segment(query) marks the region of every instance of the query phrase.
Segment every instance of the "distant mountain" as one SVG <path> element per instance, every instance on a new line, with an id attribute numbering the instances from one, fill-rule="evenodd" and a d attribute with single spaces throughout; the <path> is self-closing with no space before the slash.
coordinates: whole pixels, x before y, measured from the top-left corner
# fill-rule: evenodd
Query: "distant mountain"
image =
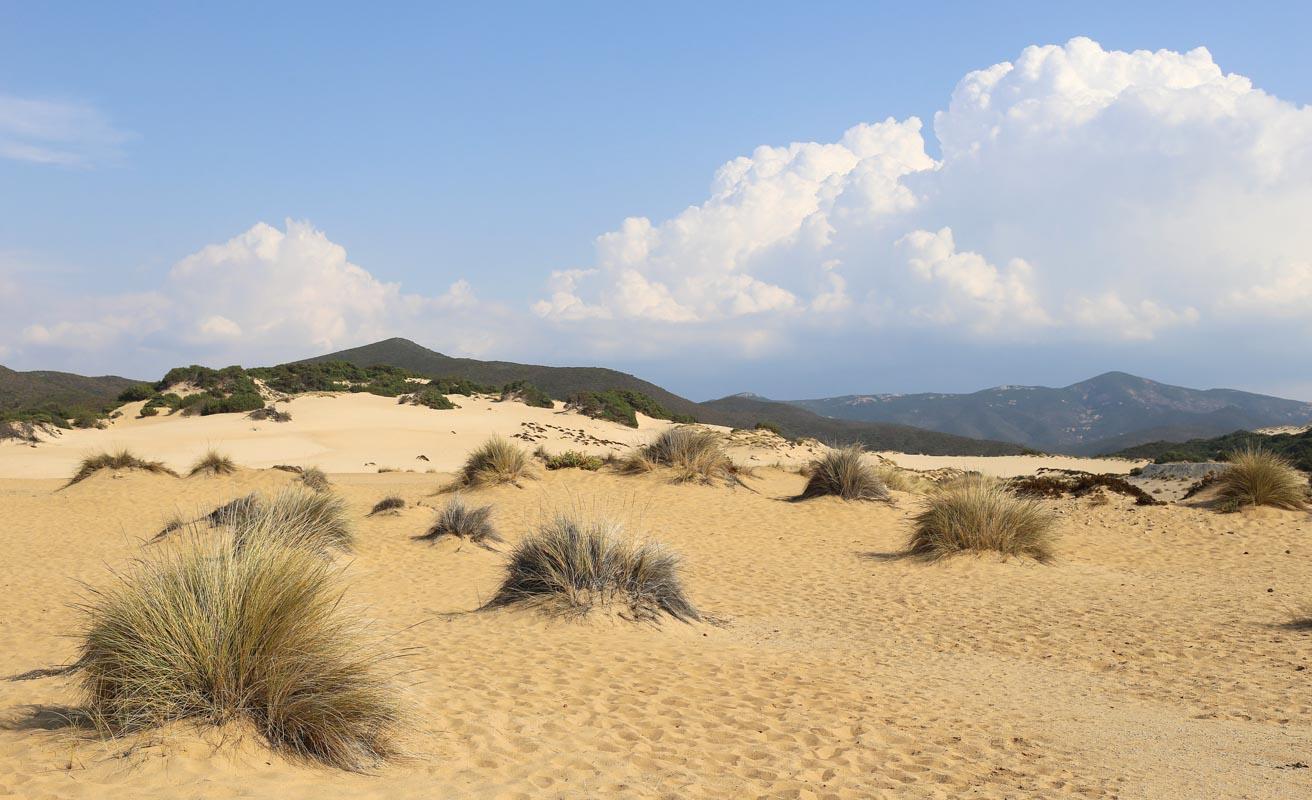
<path id="1" fill-rule="evenodd" d="M 1215 436 L 1237 430 L 1277 425 L 1298 425 L 1312 420 L 1312 404 L 1228 389 L 1198 390 L 1164 384 L 1120 372 L 1111 372 L 1065 387 L 1001 386 L 969 394 L 856 395 L 791 402 L 826 417 L 867 422 L 891 422 L 970 437 L 1018 442 L 1037 449 L 1082 454 L 1102 453 L 1156 440 L 1182 440 Z"/>
<path id="2" fill-rule="evenodd" d="M 499 385 L 518 380 L 530 381 L 556 399 L 565 399 L 575 392 L 626 389 L 648 395 L 674 413 L 690 415 L 703 423 L 749 428 L 762 421 L 776 424 L 786 436 L 809 437 L 836 444 L 860 442 L 873 449 L 934 454 L 991 455 L 1022 453 L 1021 446 L 1000 441 L 984 441 L 896 424 L 828 419 L 798 406 L 770 401 L 755 395 L 745 394 L 702 403 L 694 402 L 634 376 L 607 368 L 583 367 L 555 367 L 449 357 L 402 338 L 395 338 L 368 345 L 319 356 L 305 361 L 346 361 L 363 367 L 384 364 L 403 368 L 432 377 L 462 377 L 479 383 Z"/>
<path id="3" fill-rule="evenodd" d="M 56 406 L 69 409 L 95 409 L 113 402 L 122 391 L 137 381 L 117 376 L 87 377 L 65 372 L 43 371 L 19 372 L 0 366 L 0 412 L 37 407 Z"/>

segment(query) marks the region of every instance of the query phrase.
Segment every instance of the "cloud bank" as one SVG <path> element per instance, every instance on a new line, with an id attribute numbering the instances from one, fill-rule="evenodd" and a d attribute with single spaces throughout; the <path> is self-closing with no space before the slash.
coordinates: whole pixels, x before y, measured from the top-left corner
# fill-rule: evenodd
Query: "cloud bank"
<path id="1" fill-rule="evenodd" d="M 967 346 L 1001 355 L 1066 344 L 1121 355 L 1171 349 L 1201 358 L 1214 349 L 1237 350 L 1236 330 L 1269 341 L 1306 341 L 1312 326 L 1312 111 L 1266 94 L 1242 76 L 1225 73 L 1206 50 L 1118 53 L 1081 37 L 1060 46 L 1027 47 L 1017 58 L 964 75 L 927 129 L 918 118 L 858 123 L 833 141 L 764 145 L 719 167 L 706 198 L 668 219 L 629 218 L 596 239 L 594 260 L 543 274 L 539 299 L 514 309 L 480 299 L 467 281 L 457 280 L 439 297 L 413 295 L 350 262 L 344 249 L 307 223 L 259 224 L 228 242 L 206 247 L 176 263 L 158 291 L 122 296 L 23 303 L 44 313 L 15 332 L 21 349 L 136 347 L 253 361 L 354 345 L 388 335 L 406 335 L 457 354 L 677 363 L 688 355 L 807 361 L 867 351 L 871 342 L 935 342 L 940 354 Z M 15 130 L 0 104 L 0 143 Z M 829 350 L 808 351 L 810 341 L 823 341 Z M 909 348 L 904 359 L 925 358 Z"/>

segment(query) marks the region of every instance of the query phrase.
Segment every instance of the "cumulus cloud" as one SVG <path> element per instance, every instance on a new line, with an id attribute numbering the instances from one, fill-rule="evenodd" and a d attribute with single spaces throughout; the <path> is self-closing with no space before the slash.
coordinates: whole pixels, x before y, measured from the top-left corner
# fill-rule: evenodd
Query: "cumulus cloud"
<path id="1" fill-rule="evenodd" d="M 175 354 L 173 361 L 201 358 L 247 362 L 294 357 L 357 345 L 394 335 L 413 335 L 463 354 L 482 354 L 507 344 L 502 333 L 507 311 L 497 304 L 481 302 L 467 281 L 458 279 L 441 295 L 425 296 L 403 292 L 398 284 L 385 282 L 349 260 L 345 249 L 308 223 L 288 220 L 282 230 L 262 222 L 226 242 L 207 246 L 175 263 L 157 291 L 99 297 L 62 297 L 51 300 L 53 319 L 34 320 L 22 328 L 20 341 L 24 346 L 86 352 L 145 348 Z"/>
<path id="2" fill-rule="evenodd" d="M 0 93 L 0 157 L 28 162 L 66 166 L 88 166 L 115 158 L 122 144 L 130 138 L 129 134 L 117 129 L 95 108 L 83 103 L 26 98 Z"/>
<path id="3" fill-rule="evenodd" d="M 580 320 L 612 320 L 612 336 L 676 342 L 693 328 L 718 341 L 756 349 L 812 325 L 841 325 L 859 333 L 892 325 L 932 327 L 947 335 L 1004 340 L 1111 342 L 1151 340 L 1172 329 L 1201 335 L 1243 317 L 1282 316 L 1312 322 L 1312 285 L 1306 261 L 1312 239 L 1312 109 L 1285 102 L 1220 69 L 1207 50 L 1117 52 L 1080 37 L 1062 46 L 1027 47 L 1017 59 L 966 74 L 932 122 L 942 160 L 929 157 L 921 122 L 916 118 L 855 125 L 834 142 L 763 146 L 720 167 L 706 199 L 665 221 L 633 217 L 597 239 L 595 264 L 554 274 L 549 297 L 535 305 L 536 313 L 566 329 Z"/>

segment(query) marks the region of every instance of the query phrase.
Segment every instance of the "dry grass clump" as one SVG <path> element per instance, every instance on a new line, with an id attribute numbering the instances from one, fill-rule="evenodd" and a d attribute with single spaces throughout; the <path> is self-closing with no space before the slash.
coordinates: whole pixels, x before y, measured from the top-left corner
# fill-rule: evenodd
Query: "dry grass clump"
<path id="1" fill-rule="evenodd" d="M 839 449 L 832 449 L 810 463 L 808 470 L 810 477 L 798 499 L 806 499 L 828 495 L 837 496 L 849 501 L 866 500 L 890 500 L 888 489 L 873 467 L 866 462 L 864 451 L 860 445 L 852 445 Z"/>
<path id="2" fill-rule="evenodd" d="M 313 490 L 319 492 L 325 492 L 330 489 L 331 485 L 325 472 L 316 466 L 303 469 L 300 473 L 300 480 L 304 485 Z"/>
<path id="3" fill-rule="evenodd" d="M 1217 476 L 1216 483 L 1219 487 L 1219 496 L 1225 504 L 1235 507 L 1246 505 L 1258 506 L 1263 505 L 1287 509 L 1300 509 L 1305 507 L 1308 497 L 1308 480 L 1281 456 L 1261 448 L 1251 447 L 1229 454 L 1229 466 Z"/>
<path id="4" fill-rule="evenodd" d="M 104 452 L 86 457 L 81 461 L 77 470 L 66 486 L 82 481 L 102 469 L 111 469 L 116 470 L 133 469 L 165 474 L 178 477 L 177 473 L 160 462 L 144 461 L 125 448 L 113 453 Z"/>
<path id="5" fill-rule="evenodd" d="M 372 767 L 395 753 L 393 738 L 401 717 L 398 703 L 379 667 L 388 656 L 365 636 L 360 622 L 342 608 L 338 569 L 304 549 L 288 547 L 270 536 L 250 535 L 239 546 L 227 537 L 197 536 L 179 546 L 157 550 L 109 587 L 96 592 L 84 609 L 88 617 L 78 663 L 88 716 L 103 733 L 115 735 L 183 720 L 198 720 L 219 724 L 242 719 L 253 725 L 272 747 L 291 755 L 350 770 Z"/>
<path id="6" fill-rule="evenodd" d="M 538 528 L 534 533 L 524 538 L 511 554 L 500 589 L 486 606 L 492 608 L 530 602 L 552 612 L 583 615 L 595 607 L 619 604 L 631 619 L 657 622 L 663 613 L 685 622 L 700 619 L 699 613 L 685 595 L 679 574 L 680 558 L 655 543 L 634 543 L 623 537 L 620 525 L 604 520 L 584 522 L 563 513 Z"/>
<path id="7" fill-rule="evenodd" d="M 254 493 L 235 500 L 216 509 L 204 518 L 213 526 L 229 528 L 239 546 L 247 540 L 264 538 L 323 555 L 335 550 L 350 551 L 354 537 L 344 501 L 334 494 L 309 491 L 296 487 L 287 487 L 268 501 Z"/>
<path id="8" fill-rule="evenodd" d="M 908 542 L 908 554 L 931 559 L 937 559 L 964 552 L 996 551 L 1006 556 L 1027 556 L 1041 562 L 1051 561 L 1055 517 L 1036 500 L 1018 497 L 999 483 L 979 477 L 967 477 L 948 485 L 927 497 L 924 509 L 913 518 L 913 529 Z"/>
<path id="9" fill-rule="evenodd" d="M 600 470 L 604 463 L 603 459 L 598 456 L 586 454 L 579 451 L 569 450 L 559 454 L 542 456 L 547 470 L 555 470 L 569 468 L 575 468 L 590 471 Z"/>
<path id="10" fill-rule="evenodd" d="M 532 477 L 532 468 L 529 456 L 522 448 L 499 436 L 492 436 L 469 455 L 459 474 L 458 484 L 471 487 L 509 483 L 518 486 L 520 480 Z"/>
<path id="11" fill-rule="evenodd" d="M 216 475 L 225 475 L 235 473 L 237 468 L 232 459 L 220 453 L 216 450 L 210 449 L 193 465 L 188 474 L 189 477 L 205 473 Z"/>
<path id="12" fill-rule="evenodd" d="M 936 483 L 917 472 L 899 467 L 893 464 L 884 463 L 875 465 L 873 468 L 876 475 L 888 489 L 902 492 L 923 494 L 936 488 Z"/>
<path id="13" fill-rule="evenodd" d="M 432 542 L 445 536 L 458 537 L 488 549 L 493 549 L 491 544 L 504 541 L 491 522 L 492 506 L 467 507 L 460 498 L 456 496 L 445 508 L 438 512 L 437 517 L 426 533 L 413 538 Z"/>
<path id="14" fill-rule="evenodd" d="M 681 426 L 668 429 L 660 434 L 651 442 L 625 458 L 620 465 L 621 472 L 632 474 L 649 472 L 662 467 L 673 469 L 676 482 L 696 481 L 710 484 L 718 479 L 731 483 L 741 483 L 741 478 L 749 473 L 733 463 L 724 450 L 717 435 L 711 431 L 690 426 Z"/>
<path id="15" fill-rule="evenodd" d="M 374 505 L 369 514 L 371 516 L 378 514 L 403 508 L 406 506 L 406 502 L 403 498 L 393 495 L 384 498 Z"/>

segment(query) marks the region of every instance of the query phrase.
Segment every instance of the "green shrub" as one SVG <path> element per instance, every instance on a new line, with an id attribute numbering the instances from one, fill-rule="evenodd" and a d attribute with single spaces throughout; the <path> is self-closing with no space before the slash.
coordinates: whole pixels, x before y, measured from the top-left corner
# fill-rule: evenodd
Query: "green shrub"
<path id="1" fill-rule="evenodd" d="M 528 381 L 519 380 L 505 384 L 502 388 L 500 401 L 518 401 L 533 407 L 554 408 L 554 404 L 551 398 L 543 391 Z"/>
<path id="2" fill-rule="evenodd" d="M 435 389 L 428 388 L 404 397 L 403 401 L 437 410 L 450 410 L 458 407 L 441 392 Z"/>
<path id="3" fill-rule="evenodd" d="M 582 391 L 572 394 L 567 400 L 567 407 L 589 417 L 611 421 L 631 427 L 639 427 L 636 414 L 640 412 L 649 417 L 682 422 L 692 422 L 692 418 L 687 415 L 674 414 L 646 395 L 637 391 L 612 389 L 604 391 Z"/>
<path id="4" fill-rule="evenodd" d="M 761 430 L 769 432 L 782 437 L 783 435 L 779 426 L 773 422 L 763 421 L 758 421 L 753 428 L 756 430 Z"/>
<path id="5" fill-rule="evenodd" d="M 147 400 L 151 399 L 155 394 L 154 388 L 146 384 L 136 384 L 126 388 L 119 394 L 118 399 L 122 403 Z"/>

